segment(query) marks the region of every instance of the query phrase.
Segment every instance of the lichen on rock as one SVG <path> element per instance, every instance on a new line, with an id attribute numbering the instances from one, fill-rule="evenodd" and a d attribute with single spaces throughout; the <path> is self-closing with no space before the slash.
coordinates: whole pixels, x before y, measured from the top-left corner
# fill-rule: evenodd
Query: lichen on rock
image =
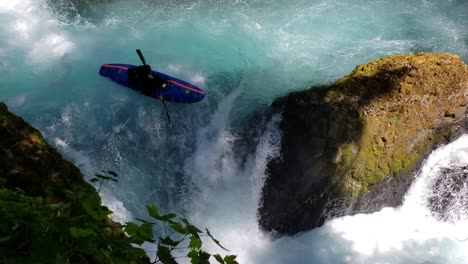
<path id="1" fill-rule="evenodd" d="M 413 56 L 396 55 L 384 58 L 356 67 L 351 73 L 332 84 L 294 93 L 279 99 L 273 105 L 284 115 L 281 127 L 283 131 L 282 158 L 269 162 L 268 175 L 263 191 L 263 202 L 259 210 L 260 222 L 263 229 L 287 233 L 293 233 L 320 225 L 329 218 L 353 212 L 360 205 L 359 200 L 373 188 L 385 181 L 399 179 L 415 168 L 430 151 L 457 130 L 465 118 L 468 95 L 468 68 L 458 56 L 447 54 L 434 54 L 423 53 Z"/>

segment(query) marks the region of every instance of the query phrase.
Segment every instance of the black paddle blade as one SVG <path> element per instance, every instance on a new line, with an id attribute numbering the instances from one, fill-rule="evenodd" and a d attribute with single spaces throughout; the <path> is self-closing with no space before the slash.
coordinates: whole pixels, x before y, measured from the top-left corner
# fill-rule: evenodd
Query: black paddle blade
<path id="1" fill-rule="evenodd" d="M 146 65 L 146 62 L 144 57 L 140 49 L 136 49 L 136 51 L 139 57 L 143 64 L 144 65 Z"/>
<path id="2" fill-rule="evenodd" d="M 169 123 L 171 123 L 171 121 L 169 111 L 166 105 L 164 100 L 161 100 L 162 103 L 165 109 L 166 113 Z"/>

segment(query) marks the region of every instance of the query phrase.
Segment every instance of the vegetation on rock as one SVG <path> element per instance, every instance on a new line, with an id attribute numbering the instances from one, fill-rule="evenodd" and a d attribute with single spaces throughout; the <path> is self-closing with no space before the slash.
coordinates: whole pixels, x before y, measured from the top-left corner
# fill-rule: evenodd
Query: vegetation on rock
<path id="1" fill-rule="evenodd" d="M 468 99 L 468 68 L 458 56 L 447 54 L 432 54 L 423 53 L 411 56 L 395 55 L 358 66 L 348 75 L 329 85 L 290 94 L 274 103 L 283 113 L 282 128 L 284 132 L 282 147 L 282 159 L 273 160 L 269 166 L 269 176 L 263 191 L 263 204 L 259 211 L 261 225 L 267 230 L 273 229 L 280 232 L 292 233 L 319 225 L 327 218 L 352 212 L 354 203 L 373 186 L 386 179 L 398 177 L 411 170 L 424 158 L 431 149 L 456 130 L 465 116 Z"/>
<path id="2" fill-rule="evenodd" d="M 179 218 L 173 213 L 160 215 L 156 206 L 148 206 L 148 213 L 154 222 L 137 219 L 141 224 L 129 222 L 123 225 L 114 222 L 107 217 L 113 212 L 101 204 L 101 200 L 95 189 L 84 181 L 78 169 L 69 162 L 63 159 L 59 153 L 45 142 L 40 132 L 28 125 L 25 121 L 9 112 L 5 104 L 0 104 L 0 263 L 127 263 L 151 263 L 144 250 L 132 245 L 140 245 L 145 242 L 156 243 L 156 258 L 153 263 L 163 263 L 170 264 L 177 263 L 175 253 L 183 254 L 193 263 L 208 264 L 211 256 L 220 264 L 237 264 L 236 255 L 229 255 L 222 257 L 218 254 L 212 255 L 202 250 L 202 236 L 207 236 L 224 249 L 208 230 L 203 232 L 183 218 Z M 117 181 L 118 175 L 112 171 L 103 171 L 90 181 L 99 183 L 99 187 L 107 180 Z M 173 234 L 165 234 L 155 237 L 153 229 L 158 223 L 172 230 Z"/>

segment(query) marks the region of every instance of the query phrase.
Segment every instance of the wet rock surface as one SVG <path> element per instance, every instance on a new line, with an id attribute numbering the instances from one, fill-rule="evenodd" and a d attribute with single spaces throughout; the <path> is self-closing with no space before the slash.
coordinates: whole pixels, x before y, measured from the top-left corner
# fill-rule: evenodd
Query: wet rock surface
<path id="1" fill-rule="evenodd" d="M 356 67 L 353 72 L 332 84 L 293 93 L 274 102 L 273 107 L 284 116 L 281 125 L 283 136 L 280 158 L 270 161 L 267 171 L 268 176 L 263 191 L 263 197 L 259 212 L 260 227 L 267 231 L 273 230 L 285 234 L 292 234 L 319 226 L 325 221 L 334 217 L 357 212 L 371 212 L 386 206 L 394 206 L 401 204 L 402 198 L 412 181 L 413 172 L 434 147 L 449 140 L 463 128 L 468 100 L 468 68 L 458 56 L 447 54 L 432 54 L 423 53 L 413 56 L 391 56 Z"/>

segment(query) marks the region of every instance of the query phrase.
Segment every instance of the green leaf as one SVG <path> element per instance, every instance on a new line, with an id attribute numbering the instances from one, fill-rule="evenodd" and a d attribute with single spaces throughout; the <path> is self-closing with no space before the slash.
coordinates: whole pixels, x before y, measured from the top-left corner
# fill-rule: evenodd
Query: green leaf
<path id="1" fill-rule="evenodd" d="M 192 224 L 185 218 L 180 218 L 183 223 L 188 226 Z"/>
<path id="2" fill-rule="evenodd" d="M 129 242 L 133 244 L 141 245 L 145 242 L 147 241 L 143 239 L 136 235 L 133 236 L 130 236 L 129 238 Z"/>
<path id="3" fill-rule="evenodd" d="M 171 239 L 173 238 L 167 237 L 160 239 L 160 243 L 174 247 L 175 247 L 182 241 L 175 241 Z"/>
<path id="4" fill-rule="evenodd" d="M 4 236 L 0 237 L 0 242 L 5 242 L 9 240 L 10 240 L 11 236 L 7 235 L 8 236 Z"/>
<path id="5" fill-rule="evenodd" d="M 219 263 L 224 264 L 225 264 L 224 260 L 223 259 L 219 254 L 216 254 L 212 256 L 214 256 L 214 257 Z"/>
<path id="6" fill-rule="evenodd" d="M 191 236 L 190 239 L 189 248 L 194 249 L 200 249 L 202 245 L 202 241 L 198 238 L 194 236 Z"/>
<path id="7" fill-rule="evenodd" d="M 106 219 L 107 217 L 111 212 L 111 211 L 101 207 L 100 201 L 100 197 L 96 194 L 92 194 L 94 195 L 89 195 L 83 202 L 82 200 L 82 205 L 85 210 L 89 216 L 98 221 Z"/>
<path id="8" fill-rule="evenodd" d="M 159 215 L 157 206 L 155 205 L 148 205 L 147 208 L 148 212 L 151 217 L 155 219 L 160 220 L 161 216 Z"/>
<path id="9" fill-rule="evenodd" d="M 152 234 L 152 229 L 151 227 L 151 232 L 149 231 L 147 226 L 139 226 L 134 223 L 130 222 L 128 222 L 125 227 L 125 231 L 130 237 L 130 242 L 133 243 L 140 245 L 147 241 L 151 241 L 155 242 L 152 239 L 153 235 Z M 147 233 L 150 232 L 150 234 Z"/>
<path id="10" fill-rule="evenodd" d="M 118 177 L 118 174 L 113 171 L 110 171 L 110 170 L 106 172 L 115 177 Z"/>
<path id="11" fill-rule="evenodd" d="M 209 259 L 211 255 L 209 253 L 199 250 L 200 251 L 192 250 L 186 255 L 191 259 L 191 264 L 209 264 Z"/>
<path id="12" fill-rule="evenodd" d="M 218 246 L 227 251 L 229 251 L 229 250 L 222 246 L 219 241 L 214 238 L 211 234 L 207 228 L 206 229 L 208 235 Z"/>
<path id="13" fill-rule="evenodd" d="M 189 233 L 193 235 L 195 237 L 199 239 L 200 239 L 200 236 L 198 235 L 199 231 L 201 234 L 201 231 L 199 229 L 192 225 L 185 227 L 188 229 Z"/>
<path id="14" fill-rule="evenodd" d="M 130 222 L 127 222 L 125 227 L 125 231 L 128 235 L 132 236 L 130 235 L 136 235 L 138 230 L 138 226 L 134 223 Z"/>
<path id="15" fill-rule="evenodd" d="M 191 259 L 191 264 L 199 264 L 200 260 L 199 256 L 198 251 L 192 250 L 186 255 Z"/>
<path id="16" fill-rule="evenodd" d="M 156 254 L 161 262 L 165 264 L 177 264 L 177 263 L 171 254 L 171 252 L 168 248 L 164 246 L 158 245 L 158 249 L 157 254 Z"/>
<path id="17" fill-rule="evenodd" d="M 189 223 L 187 219 L 183 218 L 180 220 L 186 224 L 186 227 L 190 234 L 191 234 L 197 238 L 200 239 L 198 233 L 202 233 L 202 231 L 200 230 L 195 226 Z"/>
<path id="18" fill-rule="evenodd" d="M 199 251 L 199 254 L 200 260 L 199 264 L 210 264 L 209 261 L 209 259 L 211 255 L 208 253 L 203 251 Z"/>
<path id="19" fill-rule="evenodd" d="M 227 255 L 229 256 L 225 256 L 224 260 L 226 264 L 240 264 L 236 261 L 236 257 L 238 256 L 234 255 Z"/>
<path id="20" fill-rule="evenodd" d="M 99 174 L 95 174 L 96 178 L 101 179 L 107 181 L 111 180 L 115 182 L 117 182 L 119 181 L 111 177 Z"/>
<path id="21" fill-rule="evenodd" d="M 167 221 L 172 219 L 176 217 L 177 215 L 173 213 L 169 213 L 169 214 L 164 215 L 159 218 L 161 218 L 160 220 L 164 221 L 168 222 Z"/>
<path id="22" fill-rule="evenodd" d="M 93 178 L 89 181 L 93 183 L 100 181 L 99 180 L 98 178 L 97 178 Z"/>
<path id="23" fill-rule="evenodd" d="M 196 234 L 201 233 L 203 232 L 195 226 L 194 225 L 190 225 L 188 226 L 190 230 L 194 233 L 198 233 Z"/>
<path id="24" fill-rule="evenodd" d="M 189 234 L 189 230 L 185 227 L 181 226 L 183 225 L 179 223 L 171 223 L 170 226 L 172 229 L 178 233 L 182 234 L 184 235 Z"/>
<path id="25" fill-rule="evenodd" d="M 143 223 L 138 229 L 137 233 L 140 237 L 149 242 L 154 243 L 155 241 L 153 238 L 153 225 L 148 223 Z"/>
<path id="26" fill-rule="evenodd" d="M 69 229 L 71 235 L 75 238 L 84 238 L 96 236 L 98 235 L 91 229 L 85 229 L 72 227 L 72 228 Z"/>

